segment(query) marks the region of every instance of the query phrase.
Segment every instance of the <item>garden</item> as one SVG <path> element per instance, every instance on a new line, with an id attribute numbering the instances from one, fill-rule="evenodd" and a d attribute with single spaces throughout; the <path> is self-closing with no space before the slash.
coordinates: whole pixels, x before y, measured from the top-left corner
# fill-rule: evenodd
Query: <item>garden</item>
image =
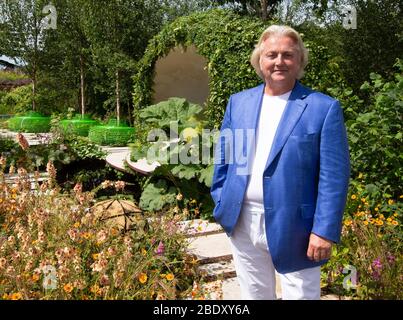
<path id="1" fill-rule="evenodd" d="M 322 294 L 334 294 L 343 299 L 371 300 L 376 299 L 399 300 L 403 298 L 400 288 L 403 281 L 402 258 L 402 152 L 403 68 L 402 3 L 396 0 L 372 1 L 349 0 L 330 6 L 321 1 L 271 1 L 272 8 L 262 6 L 267 1 L 179 1 L 115 0 L 104 3 L 94 0 L 54 0 L 50 8 L 45 0 L 2 1 L 0 10 L 0 135 L 0 300 L 173 300 L 211 299 L 212 291 L 203 285 L 209 281 L 199 270 L 200 260 L 188 250 L 188 236 L 182 222 L 201 219 L 213 223 L 212 213 L 214 205 L 209 192 L 213 173 L 213 151 L 229 95 L 261 83 L 249 62 L 249 56 L 262 31 L 272 23 L 291 25 L 300 32 L 309 51 L 309 63 L 301 83 L 338 99 L 342 105 L 349 142 L 351 165 L 350 185 L 344 216 L 341 242 L 333 247 L 331 260 L 322 267 L 321 286 Z M 202 68 L 208 75 L 208 97 L 204 103 L 197 103 L 187 96 L 174 95 L 161 101 L 155 101 L 156 64 L 176 48 L 185 51 L 192 46 L 208 62 Z M 127 150 L 124 166 L 118 169 L 107 162 L 108 153 L 119 148 Z M 359 19 L 357 28 L 345 27 L 344 5 L 354 6 Z M 128 165 L 145 159 L 148 164 L 159 163 L 155 169 L 147 174 Z"/>

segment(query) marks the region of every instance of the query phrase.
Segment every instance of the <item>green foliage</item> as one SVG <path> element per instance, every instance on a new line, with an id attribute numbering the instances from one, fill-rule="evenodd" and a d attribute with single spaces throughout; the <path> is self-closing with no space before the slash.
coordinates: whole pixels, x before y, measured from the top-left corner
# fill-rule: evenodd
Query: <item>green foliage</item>
<path id="1" fill-rule="evenodd" d="M 27 79 L 29 78 L 25 75 L 21 73 L 12 72 L 0 70 L 0 80 L 3 81 L 3 80 L 10 81 L 25 79 Z"/>
<path id="2" fill-rule="evenodd" d="M 162 180 L 158 180 L 157 182 L 153 183 L 149 183 L 145 186 L 141 196 L 139 206 L 144 210 L 152 212 L 153 211 L 158 211 L 164 208 L 164 206 L 169 205 L 175 203 L 176 197 L 176 190 L 173 186 L 168 186 L 166 181 Z"/>
<path id="3" fill-rule="evenodd" d="M 396 58 L 402 58 L 403 46 L 402 36 L 403 22 L 403 3 L 399 0 L 374 0 L 370 1 L 358 0 L 351 0 L 352 4 L 357 10 L 357 30 L 340 28 L 338 32 L 333 39 L 341 43 L 342 50 L 341 55 L 342 61 L 341 66 L 344 76 L 348 81 L 349 85 L 358 92 L 360 85 L 368 79 L 370 72 L 378 73 L 384 77 L 393 76 L 393 71 L 391 67 L 394 63 Z"/>
<path id="4" fill-rule="evenodd" d="M 379 75 L 375 74 L 371 74 L 371 83 L 366 82 L 362 87 L 369 95 L 370 103 L 361 112 L 358 108 L 350 111 L 349 119 L 346 123 L 350 142 L 350 152 L 352 167 L 352 174 L 357 175 L 360 173 L 365 173 L 367 177 L 366 181 L 382 191 L 397 197 L 401 191 L 401 178 L 403 175 L 403 158 L 399 150 L 403 141 L 402 134 L 403 78 L 402 74 L 403 68 L 402 60 L 398 60 L 398 62 L 395 66 L 399 69 L 395 76 L 395 80 L 387 82 Z"/>
<path id="5" fill-rule="evenodd" d="M 24 86 L 18 87 L 8 92 L 3 95 L 0 101 L 0 108 L 7 111 L 7 113 L 12 114 L 19 114 L 27 112 L 32 110 L 32 85 L 26 85 Z"/>
<path id="6" fill-rule="evenodd" d="M 183 98 L 176 98 L 174 97 L 167 100 L 154 105 L 150 106 L 145 109 L 141 111 L 140 118 L 147 123 L 153 124 L 158 126 L 158 128 L 167 129 L 172 121 L 177 121 L 179 125 L 187 125 L 187 121 L 194 115 L 198 114 L 202 111 L 202 107 L 196 104 L 192 104 L 188 102 Z"/>
<path id="7" fill-rule="evenodd" d="M 209 192 L 212 180 L 213 166 L 210 162 L 214 137 L 207 130 L 203 130 L 206 126 L 200 106 L 188 103 L 185 99 L 177 98 L 172 98 L 157 104 L 147 107 L 140 111 L 139 117 L 144 125 L 142 131 L 141 138 L 131 145 L 132 149 L 131 158 L 135 161 L 145 157 L 149 163 L 158 162 L 159 164 L 146 184 L 141 198 L 140 205 L 144 210 L 160 210 L 167 205 L 176 205 L 176 211 L 183 210 L 188 218 L 201 216 L 210 219 L 213 205 Z M 178 198 L 174 199 L 178 193 Z"/>

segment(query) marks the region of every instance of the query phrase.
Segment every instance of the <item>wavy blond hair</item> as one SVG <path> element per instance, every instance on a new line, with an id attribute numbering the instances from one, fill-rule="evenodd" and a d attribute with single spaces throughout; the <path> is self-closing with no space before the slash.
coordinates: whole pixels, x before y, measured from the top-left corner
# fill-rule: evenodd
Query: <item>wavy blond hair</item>
<path id="1" fill-rule="evenodd" d="M 297 31 L 292 28 L 288 26 L 282 25 L 272 25 L 263 31 L 258 42 L 255 46 L 250 59 L 251 64 L 254 68 L 259 77 L 264 80 L 263 74 L 260 68 L 260 58 L 263 47 L 262 43 L 270 37 L 275 36 L 279 36 L 288 37 L 294 40 L 296 44 L 298 50 L 301 56 L 300 69 L 297 76 L 297 79 L 301 79 L 303 77 L 305 68 L 308 63 L 308 51 L 304 45 L 301 37 Z"/>

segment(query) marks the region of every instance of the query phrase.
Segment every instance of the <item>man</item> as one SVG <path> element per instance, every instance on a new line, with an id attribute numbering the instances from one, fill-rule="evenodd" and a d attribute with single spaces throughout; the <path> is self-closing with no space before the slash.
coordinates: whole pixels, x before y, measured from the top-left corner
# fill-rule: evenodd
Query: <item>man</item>
<path id="1" fill-rule="evenodd" d="M 308 61 L 306 49 L 299 34 L 290 27 L 273 25 L 264 31 L 251 57 L 251 62 L 258 74 L 265 82 L 261 85 L 235 94 L 230 97 L 224 117 L 216 152 L 216 160 L 211 193 L 215 203 L 214 216 L 230 237 L 236 271 L 243 299 L 275 299 L 275 270 L 280 274 L 283 299 L 320 299 L 320 266 L 330 258 L 332 244 L 340 240 L 342 217 L 347 195 L 350 167 L 347 138 L 341 108 L 337 100 L 303 86 L 298 82 Z M 251 130 L 256 133 L 249 139 Z"/>

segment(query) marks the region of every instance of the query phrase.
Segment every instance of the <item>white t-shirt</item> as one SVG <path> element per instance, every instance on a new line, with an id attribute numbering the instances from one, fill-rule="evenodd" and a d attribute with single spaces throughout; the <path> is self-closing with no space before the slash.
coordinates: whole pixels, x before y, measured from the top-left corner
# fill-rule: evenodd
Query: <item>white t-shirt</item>
<path id="1" fill-rule="evenodd" d="M 244 205 L 251 206 L 264 209 L 263 200 L 263 174 L 274 139 L 275 134 L 284 110 L 291 92 L 291 91 L 279 96 L 270 96 L 265 94 L 263 98 L 258 124 L 256 135 L 255 155 L 251 157 L 252 165 L 252 170 L 244 199 Z"/>

